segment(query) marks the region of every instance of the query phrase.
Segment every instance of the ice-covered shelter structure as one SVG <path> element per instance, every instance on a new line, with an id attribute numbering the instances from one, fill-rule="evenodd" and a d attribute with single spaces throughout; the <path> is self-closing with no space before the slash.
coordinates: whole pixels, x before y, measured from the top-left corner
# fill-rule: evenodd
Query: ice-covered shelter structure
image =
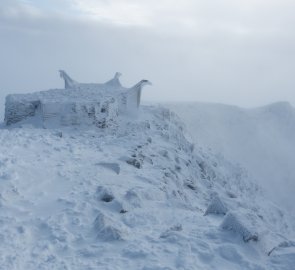
<path id="1" fill-rule="evenodd" d="M 69 77 L 65 71 L 61 70 L 60 75 L 65 81 L 65 89 L 55 89 L 27 94 L 15 94 L 6 96 L 5 113 L 5 122 L 7 126 L 25 120 L 29 120 L 35 118 L 39 120 L 44 127 L 48 127 L 58 125 L 65 126 L 85 124 L 93 124 L 102 128 L 109 126 L 116 121 L 117 117 L 121 114 L 131 113 L 136 114 L 140 104 L 141 93 L 143 85 L 150 85 L 149 80 L 143 80 L 136 84 L 130 88 L 123 87 L 118 78 L 122 75 L 117 72 L 113 79 L 101 84 L 93 83 L 79 83 Z"/>

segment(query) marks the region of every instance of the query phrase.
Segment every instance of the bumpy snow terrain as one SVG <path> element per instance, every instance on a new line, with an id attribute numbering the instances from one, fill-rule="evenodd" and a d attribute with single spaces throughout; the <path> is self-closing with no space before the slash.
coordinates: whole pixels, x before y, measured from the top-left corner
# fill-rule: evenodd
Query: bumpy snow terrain
<path id="1" fill-rule="evenodd" d="M 294 227 L 286 214 L 262 196 L 260 188 L 254 184 L 243 169 L 233 165 L 222 157 L 192 144 L 186 139 L 183 125 L 173 113 L 163 108 L 142 106 L 137 118 L 119 117 L 118 125 L 103 129 L 95 127 L 57 127 L 49 129 L 35 128 L 28 122 L 1 128 L 0 133 L 0 269 L 110 269 L 141 269 L 145 270 L 194 269 L 267 269 L 293 269 L 295 261 Z"/>
<path id="2" fill-rule="evenodd" d="M 216 152 L 221 153 L 228 159 L 236 163 L 240 163 L 259 183 L 266 190 L 268 194 L 274 201 L 295 214 L 294 204 L 295 182 L 295 172 L 294 168 L 295 160 L 295 108 L 287 102 L 279 102 L 262 107 L 251 109 L 245 109 L 233 106 L 219 104 L 193 103 L 186 103 L 170 104 L 167 106 L 177 113 L 186 124 L 193 140 L 204 147 L 210 147 Z"/>

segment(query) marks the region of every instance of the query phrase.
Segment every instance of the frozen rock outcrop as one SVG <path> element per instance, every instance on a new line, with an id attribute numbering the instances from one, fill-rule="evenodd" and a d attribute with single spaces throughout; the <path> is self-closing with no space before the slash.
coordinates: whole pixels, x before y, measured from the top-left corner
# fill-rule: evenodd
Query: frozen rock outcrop
<path id="1" fill-rule="evenodd" d="M 65 89 L 55 89 L 27 94 L 20 94 L 8 95 L 6 99 L 5 112 L 5 121 L 6 125 L 14 124 L 27 119 L 38 118 L 44 127 L 50 127 L 58 125 L 66 126 L 86 124 L 87 125 L 95 125 L 102 128 L 112 125 L 120 114 L 132 113 L 135 114 L 139 107 L 141 94 L 143 86 L 152 84 L 147 80 L 143 80 L 130 88 L 123 87 L 118 78 L 122 75 L 117 72 L 113 79 L 101 84 L 93 83 L 79 83 L 71 78 L 65 71 L 61 70 L 59 75 L 65 80 Z"/>
<path id="2" fill-rule="evenodd" d="M 213 214 L 221 215 L 225 215 L 226 214 L 228 210 L 224 203 L 221 200 L 218 195 L 214 195 L 214 196 L 207 208 L 204 215 Z"/>
<path id="3" fill-rule="evenodd" d="M 99 212 L 94 222 L 94 229 L 96 233 L 97 238 L 106 241 L 124 240 L 123 239 L 123 230 L 119 228 L 118 224 L 114 221 L 104 215 L 103 213 Z"/>
<path id="4" fill-rule="evenodd" d="M 238 234 L 242 237 L 245 242 L 247 242 L 251 240 L 256 241 L 258 241 L 258 234 L 251 225 L 247 224 L 248 223 L 236 214 L 231 212 L 229 212 L 225 217 L 220 227 L 224 230 L 231 231 Z"/>

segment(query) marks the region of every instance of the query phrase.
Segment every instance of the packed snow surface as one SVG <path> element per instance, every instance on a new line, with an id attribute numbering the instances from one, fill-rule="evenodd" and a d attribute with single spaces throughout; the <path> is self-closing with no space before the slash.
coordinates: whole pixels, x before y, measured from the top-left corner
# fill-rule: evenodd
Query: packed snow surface
<path id="1" fill-rule="evenodd" d="M 46 129 L 35 128 L 28 121 L 0 129 L 0 269 L 103 269 L 107 270 L 126 269 L 159 270 L 182 269 L 224 269 L 228 270 L 247 269 L 259 270 L 284 269 L 293 269 L 295 261 L 294 227 L 287 214 L 271 202 L 264 198 L 258 186 L 252 182 L 244 170 L 210 151 L 191 144 L 186 138 L 184 126 L 173 113 L 160 107 L 148 107 L 142 106 L 137 117 L 119 117 L 118 124 L 104 129 L 93 126 L 61 127 Z"/>

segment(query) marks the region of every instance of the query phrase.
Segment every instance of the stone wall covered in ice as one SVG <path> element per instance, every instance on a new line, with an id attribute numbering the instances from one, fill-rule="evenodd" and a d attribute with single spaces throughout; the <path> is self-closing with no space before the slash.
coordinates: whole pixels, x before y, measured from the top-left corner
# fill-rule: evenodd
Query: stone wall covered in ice
<path id="1" fill-rule="evenodd" d="M 151 84 L 147 80 L 143 80 L 131 88 L 126 88 L 122 86 L 119 80 L 120 73 L 116 73 L 114 78 L 102 84 L 97 84 L 79 83 L 71 79 L 64 71 L 60 71 L 60 75 L 65 81 L 65 89 L 56 89 L 28 94 L 19 94 L 9 95 L 6 97 L 5 114 L 5 121 L 6 125 L 11 125 L 23 121 L 39 120 L 44 127 L 79 125 L 94 125 L 101 128 L 105 128 L 116 122 L 117 118 L 120 114 L 131 113 L 136 114 L 140 104 L 140 99 L 142 87 L 147 84 Z"/>
<path id="2" fill-rule="evenodd" d="M 40 105 L 40 101 L 36 100 L 32 100 L 30 101 L 26 100 L 18 99 L 16 95 L 10 95 L 6 97 L 5 110 L 5 121 L 7 125 L 10 125 L 21 121 L 27 118 L 28 117 L 32 117 L 36 115 L 37 107 L 38 109 Z"/>

